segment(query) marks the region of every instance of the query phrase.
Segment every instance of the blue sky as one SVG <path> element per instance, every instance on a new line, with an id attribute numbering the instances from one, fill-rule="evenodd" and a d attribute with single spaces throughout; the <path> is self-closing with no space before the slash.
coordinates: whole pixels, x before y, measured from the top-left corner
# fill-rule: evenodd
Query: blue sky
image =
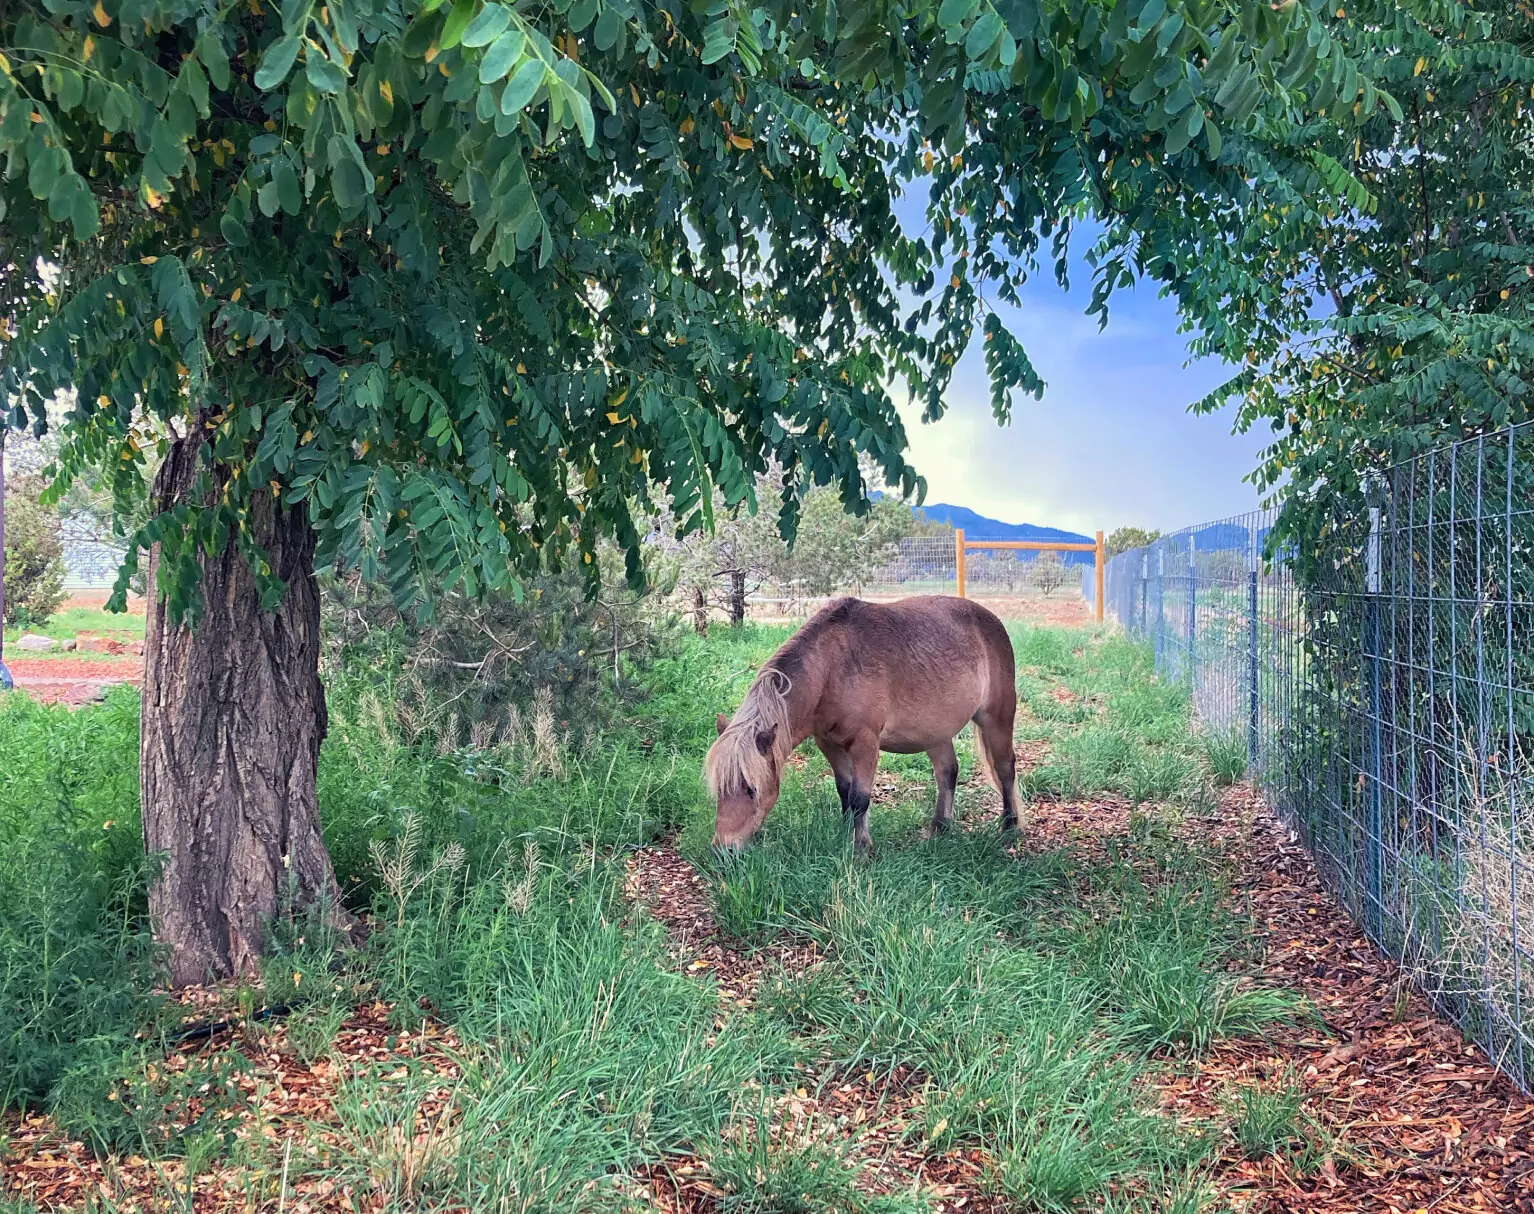
<path id="1" fill-rule="evenodd" d="M 1225 364 L 1207 361 L 1187 366 L 1186 335 L 1179 334 L 1176 308 L 1149 283 L 1115 294 L 1106 331 L 1084 313 L 1092 292 L 1089 268 L 1076 258 L 1069 293 L 1060 290 L 1047 263 L 1024 290 L 1022 309 L 1003 308 L 1003 315 L 1048 385 L 1043 400 L 1017 399 L 1009 427 L 999 428 L 991 416 L 988 386 L 978 340 L 958 366 L 943 420 L 923 426 L 918 406 L 903 409 L 914 466 L 928 479 L 928 501 L 963 505 L 996 519 L 1089 531 L 1133 525 L 1171 529 L 1255 509 L 1258 493 L 1244 478 L 1256 465 L 1266 434 L 1231 435 L 1231 411 L 1212 416 L 1190 416 L 1186 407 L 1230 375 Z M 1091 235 L 1078 229 L 1076 252 L 1087 249 Z M 920 210 L 908 200 L 900 211 L 914 217 Z"/>

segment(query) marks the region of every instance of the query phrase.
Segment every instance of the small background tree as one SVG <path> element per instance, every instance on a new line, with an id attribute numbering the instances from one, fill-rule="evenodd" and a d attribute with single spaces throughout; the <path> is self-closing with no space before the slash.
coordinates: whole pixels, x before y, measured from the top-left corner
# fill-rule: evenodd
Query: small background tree
<path id="1" fill-rule="evenodd" d="M 11 478 L 7 485 L 4 541 L 5 563 L 4 627 L 30 629 L 43 628 L 68 597 L 64 585 L 66 574 L 58 513 L 40 502 L 45 482 L 31 474 Z"/>
<path id="2" fill-rule="evenodd" d="M 1033 580 L 1035 585 L 1044 596 L 1048 597 L 1066 581 L 1066 569 L 1059 554 L 1050 550 L 1040 553 L 1035 563 Z"/>
<path id="3" fill-rule="evenodd" d="M 1147 546 L 1159 539 L 1162 533 L 1158 530 L 1128 526 L 1115 529 L 1107 538 L 1105 544 L 1108 557 L 1138 548 Z"/>

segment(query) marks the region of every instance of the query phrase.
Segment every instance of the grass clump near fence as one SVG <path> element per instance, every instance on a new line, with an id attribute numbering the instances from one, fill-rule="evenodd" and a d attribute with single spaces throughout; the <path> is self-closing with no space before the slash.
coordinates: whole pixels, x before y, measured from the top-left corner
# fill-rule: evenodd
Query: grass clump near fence
<path id="1" fill-rule="evenodd" d="M 226 991 L 221 1009 L 235 1031 L 192 1053 L 170 1047 L 187 1014 L 152 993 L 136 805 L 137 704 L 130 690 L 74 714 L 12 698 L 0 708 L 0 748 L 22 758 L 0 774 L 0 812 L 22 842 L 0 893 L 0 965 L 6 984 L 0 1082 L 7 1109 L 46 1112 L 97 1149 L 146 1157 L 164 1172 L 167 1201 L 201 1174 L 238 1179 L 258 1205 L 315 1185 L 394 1208 L 487 1205 L 605 1211 L 638 1201 L 648 1169 L 688 1162 L 708 1175 L 725 1210 L 912 1212 L 929 1208 L 921 1188 L 879 1191 L 871 1169 L 893 1148 L 983 1153 L 982 1186 L 1027 1207 L 1058 1211 L 1105 1199 L 1145 1210 L 1196 1209 L 1239 1115 L 1179 1124 L 1159 1109 L 1152 1084 L 1165 1070 L 1229 1037 L 1263 1034 L 1308 1015 L 1302 1000 L 1259 980 L 1247 922 L 1233 909 L 1219 862 L 1163 821 L 1205 812 L 1218 773 L 1190 726 L 1187 697 L 1153 681 L 1144 648 L 1096 631 L 1019 630 L 1022 744 L 1041 752 L 1034 794 L 1144 802 L 1129 835 L 1105 850 L 1002 849 L 982 780 L 960 785 L 960 809 L 970 820 L 950 838 L 921 839 L 933 792 L 925 758 L 886 756 L 874 816 L 878 858 L 855 862 L 822 758 L 795 758 L 759 847 L 726 864 L 706 849 L 713 816 L 696 774 L 718 709 L 733 706 L 786 630 L 749 627 L 678 642 L 642 671 L 646 694 L 585 735 L 546 704 L 523 710 L 520 725 L 449 747 L 400 716 L 418 704 L 375 666 L 331 671 L 332 727 L 320 761 L 321 808 L 344 899 L 371 917 L 367 943 L 345 950 L 309 915 L 273 924 L 274 953 L 261 979 Z M 710 977 L 678 966 L 665 929 L 627 896 L 634 851 L 671 836 L 701 871 L 722 937 L 763 974 L 752 999 L 724 1001 Z M 260 1132 L 263 1096 L 249 1060 L 274 1049 L 338 1070 L 330 1105 L 312 1121 Z M 450 1069 L 409 1054 L 371 1061 L 332 1054 L 358 1009 L 378 1006 L 399 1043 L 451 1032 Z M 816 1101 L 847 1082 L 887 1089 L 898 1127 L 838 1124 Z M 34 949 L 39 923 L 51 924 L 50 947 Z"/>

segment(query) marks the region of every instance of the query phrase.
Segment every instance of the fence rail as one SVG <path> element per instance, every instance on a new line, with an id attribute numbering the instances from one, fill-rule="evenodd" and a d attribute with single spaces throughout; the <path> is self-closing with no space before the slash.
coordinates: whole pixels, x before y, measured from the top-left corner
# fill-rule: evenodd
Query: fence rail
<path id="1" fill-rule="evenodd" d="M 960 594 L 972 597 L 1066 597 L 1074 593 L 1073 565 L 1084 564 L 1089 576 L 1093 567 L 1093 547 L 1064 543 L 1040 542 L 1037 547 L 1023 548 L 1013 541 L 966 537 L 960 531 L 950 535 L 904 537 L 888 559 L 867 574 L 856 589 L 860 594 L 879 596 L 905 596 L 921 594 Z M 1045 550 L 1055 552 L 1055 559 L 1048 559 Z"/>
<path id="2" fill-rule="evenodd" d="M 1203 728 L 1244 735 L 1252 775 L 1314 853 L 1323 876 L 1372 940 L 1400 961 L 1419 987 L 1524 1088 L 1534 1084 L 1534 558 L 1534 429 L 1523 426 L 1422 454 L 1390 470 L 1371 490 L 1371 505 L 1333 524 L 1302 565 L 1294 548 L 1272 542 L 1273 515 L 1260 512 L 1187 529 L 1111 559 L 1106 571 L 1108 609 L 1124 626 L 1153 644 L 1159 675 L 1188 684 Z"/>

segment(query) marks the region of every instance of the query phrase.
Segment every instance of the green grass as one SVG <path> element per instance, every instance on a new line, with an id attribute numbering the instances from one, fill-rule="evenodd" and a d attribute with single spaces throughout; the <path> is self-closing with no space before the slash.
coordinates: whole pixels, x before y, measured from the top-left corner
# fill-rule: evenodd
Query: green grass
<path id="1" fill-rule="evenodd" d="M 1225 1110 L 1236 1147 L 1245 1158 L 1256 1160 L 1276 1155 L 1282 1156 L 1302 1173 L 1310 1173 L 1319 1167 L 1331 1144 L 1323 1128 L 1305 1108 L 1306 1096 L 1302 1085 L 1292 1072 L 1287 1072 L 1274 1083 L 1238 1087 L 1226 1100 Z"/>
<path id="2" fill-rule="evenodd" d="M 960 829 L 936 842 L 920 837 L 934 797 L 926 758 L 885 756 L 880 776 L 896 787 L 872 812 L 877 859 L 856 859 L 825 763 L 812 749 L 789 773 L 757 846 L 727 860 L 710 854 L 712 814 L 697 773 L 719 710 L 731 710 L 787 629 L 750 626 L 684 642 L 645 673 L 650 695 L 605 734 L 441 752 L 401 709 L 387 670 L 330 671 L 331 728 L 321 756 L 320 795 L 326 835 L 348 903 L 372 912 L 375 928 L 364 949 L 341 952 L 312 919 L 279 920 L 264 986 L 242 1000 L 296 1002 L 281 1041 L 304 1062 L 327 1058 L 346 1012 L 357 1000 L 385 1000 L 402 1028 L 431 1015 L 453 1026 L 462 1044 L 453 1081 L 389 1062 L 350 1071 L 332 1121 L 308 1131 L 314 1150 L 276 1159 L 266 1138 L 216 1146 L 194 1135 L 232 1107 L 193 1098 L 245 1062 L 233 1051 L 170 1077 L 162 1065 L 165 1009 L 147 993 L 152 952 L 144 927 L 146 869 L 137 857 L 136 698 L 128 689 L 75 714 L 12 700 L 0 705 L 0 753 L 25 757 L 0 769 L 0 823 L 18 842 L 0 857 L 0 1096 L 8 1106 L 46 1109 L 97 1146 L 163 1158 L 210 1151 L 272 1201 L 275 1175 L 323 1176 L 382 1206 L 492 1206 L 512 1192 L 524 1208 L 621 1209 L 637 1167 L 702 1158 L 729 1211 L 921 1211 L 920 1191 L 882 1198 L 867 1192 L 868 1145 L 817 1113 L 785 1126 L 774 1112 L 794 1089 L 901 1071 L 922 1091 L 906 1145 L 982 1151 L 988 1186 L 1022 1209 L 1197 1209 L 1226 1125 L 1180 1126 L 1158 1110 L 1156 1077 L 1225 1037 L 1257 1035 L 1305 1013 L 1298 998 L 1258 980 L 1248 924 L 1233 911 L 1219 861 L 1166 826 L 1225 775 L 1177 690 L 1155 683 L 1144 649 L 1100 630 L 1016 630 L 1023 732 L 1048 744 L 1047 760 L 1024 780 L 1032 795 L 1126 798 L 1143 806 L 1127 835 L 1100 850 L 1005 851 L 993 825 L 961 821 L 991 794 L 982 783 L 960 785 Z M 634 848 L 669 834 L 705 875 L 718 925 L 743 953 L 788 939 L 815 946 L 820 959 L 806 971 L 771 965 L 752 1006 L 720 1005 L 710 980 L 678 973 L 663 931 L 624 901 L 625 861 Z M 972 739 L 960 737 L 961 772 L 974 772 Z M 166 1130 L 192 1120 L 193 1140 Z"/>
<path id="3" fill-rule="evenodd" d="M 126 640 L 142 640 L 145 634 L 146 618 L 143 614 L 123 613 L 112 613 L 92 608 L 68 608 L 53 615 L 46 626 L 25 630 L 35 634 L 62 640 L 72 638 L 82 632 L 111 636 Z M 7 645 L 21 636 L 23 629 L 6 629 L 4 635 Z"/>

